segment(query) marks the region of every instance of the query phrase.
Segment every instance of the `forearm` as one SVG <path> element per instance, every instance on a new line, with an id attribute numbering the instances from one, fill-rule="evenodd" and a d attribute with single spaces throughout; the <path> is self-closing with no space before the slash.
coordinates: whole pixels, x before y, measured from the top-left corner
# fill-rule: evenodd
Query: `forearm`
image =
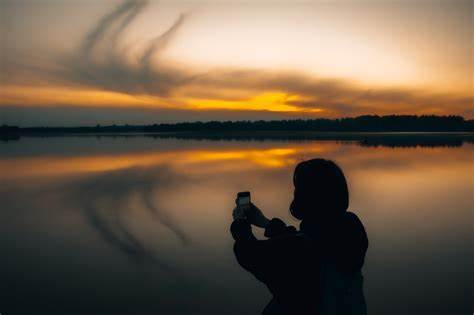
<path id="1" fill-rule="evenodd" d="M 253 233 L 252 230 L 250 223 L 245 219 L 237 219 L 232 222 L 230 229 L 231 233 L 235 241 L 241 241 L 256 240 L 256 238 Z"/>
<path id="2" fill-rule="evenodd" d="M 295 227 L 291 226 L 287 226 L 281 219 L 277 218 L 272 218 L 274 219 L 269 220 L 265 228 L 265 233 L 264 235 L 269 238 L 277 237 L 295 233 L 297 232 Z"/>
<path id="3" fill-rule="evenodd" d="M 263 213 L 260 209 L 253 204 L 251 204 L 249 211 L 245 212 L 248 220 L 251 224 L 264 229 L 267 227 L 270 221 Z"/>

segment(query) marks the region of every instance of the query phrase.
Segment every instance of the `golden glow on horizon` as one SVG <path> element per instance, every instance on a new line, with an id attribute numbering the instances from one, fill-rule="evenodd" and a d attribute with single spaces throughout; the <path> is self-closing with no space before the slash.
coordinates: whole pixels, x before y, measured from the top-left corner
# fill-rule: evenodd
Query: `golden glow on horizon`
<path id="1" fill-rule="evenodd" d="M 367 93 L 360 89 L 361 96 L 368 93 L 368 99 L 356 99 L 356 103 L 347 105 L 352 108 L 348 114 L 338 108 L 338 104 L 346 105 L 344 95 L 334 95 L 341 98 L 335 104 L 334 108 L 331 107 L 331 96 L 323 101 L 315 99 L 315 95 L 292 94 L 281 91 L 256 92 L 248 90 L 240 98 L 232 99 L 232 91 L 221 92 L 219 97 L 207 98 L 203 96 L 189 97 L 185 96 L 188 91 L 183 91 L 163 97 L 139 94 L 131 94 L 94 89 L 68 87 L 0 85 L 0 107 L 5 106 L 30 106 L 39 108 L 52 106 L 59 107 L 67 107 L 71 106 L 82 107 L 138 109 L 155 109 L 191 111 L 220 111 L 237 112 L 241 111 L 252 112 L 276 112 L 285 113 L 290 117 L 302 114 L 306 117 L 320 117 L 333 118 L 366 114 L 376 114 L 380 115 L 393 114 L 428 114 L 445 115 L 460 114 L 467 118 L 471 118 L 470 114 L 463 114 L 452 110 L 463 111 L 473 96 L 466 94 L 446 94 L 439 97 L 434 96 L 423 101 L 423 91 L 416 93 L 408 92 L 397 101 L 397 92 L 394 92 L 394 99 L 389 89 L 385 97 L 370 99 L 370 89 Z M 310 107 L 320 104 L 326 108 Z M 185 121 L 192 117 L 179 119 Z M 359 112 L 357 107 L 362 106 Z M 202 95 L 206 95 L 205 90 Z M 301 102 L 301 107 L 297 104 Z M 366 112 L 368 108 L 371 112 Z"/>
<path id="2" fill-rule="evenodd" d="M 304 109 L 288 104 L 286 102 L 302 100 L 302 97 L 298 95 L 291 95 L 281 92 L 266 92 L 244 100 L 231 100 L 205 99 L 187 99 L 183 101 L 188 104 L 189 104 L 190 108 L 201 110 L 217 109 L 234 110 L 252 110 L 263 111 L 286 112 L 309 112 L 318 113 L 324 111 L 318 108 Z"/>

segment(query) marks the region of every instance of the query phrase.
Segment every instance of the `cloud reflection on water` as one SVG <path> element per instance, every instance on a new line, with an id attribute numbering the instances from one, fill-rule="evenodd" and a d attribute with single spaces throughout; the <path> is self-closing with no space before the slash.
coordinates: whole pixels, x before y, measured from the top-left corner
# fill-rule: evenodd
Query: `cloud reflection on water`
<path id="1" fill-rule="evenodd" d="M 395 314 L 390 298 L 394 290 L 412 306 L 420 301 L 409 301 L 408 293 L 423 289 L 427 297 L 425 311 L 432 307 L 433 297 L 443 293 L 450 299 L 448 307 L 461 309 L 467 305 L 463 299 L 455 294 L 453 288 L 467 286 L 467 267 L 461 277 L 453 277 L 449 272 L 460 265 L 458 253 L 469 252 L 470 227 L 465 219 L 469 215 L 473 144 L 466 143 L 458 147 L 366 147 L 357 142 L 315 141 L 298 142 L 284 141 L 261 142 L 255 141 L 198 141 L 139 137 L 121 138 L 27 138 L 0 146 L 0 179 L 6 184 L 0 186 L 2 229 L 7 236 L 0 241 L 3 250 L 14 264 L 14 268 L 5 261 L 0 266 L 11 275 L 7 280 L 28 287 L 32 285 L 30 278 L 43 271 L 44 278 L 59 281 L 67 296 L 83 277 L 94 273 L 108 277 L 101 292 L 115 288 L 110 293 L 115 303 L 126 307 L 128 302 L 117 297 L 122 287 L 127 296 L 134 295 L 138 287 L 143 288 L 139 293 L 148 304 L 139 304 L 142 309 L 151 308 L 177 310 L 184 306 L 172 299 L 185 292 L 189 302 L 209 310 L 216 304 L 201 301 L 202 295 L 220 297 L 219 304 L 228 306 L 236 294 L 245 294 L 250 309 L 257 309 L 265 294 L 251 279 L 245 278 L 234 263 L 228 225 L 231 218 L 230 209 L 236 191 L 247 189 L 252 191 L 254 201 L 270 216 L 278 216 L 290 223 L 287 207 L 291 197 L 291 174 L 296 162 L 317 156 L 336 160 L 345 171 L 351 187 L 351 208 L 362 218 L 372 240 L 365 271 L 369 304 L 376 313 Z M 77 277 L 72 280 L 63 274 L 51 277 L 48 266 L 65 266 L 67 275 L 77 259 Z M 441 276 L 446 286 L 425 288 L 427 281 L 438 282 Z M 37 257 L 36 248 L 47 257 L 32 265 L 30 260 Z M 426 278 L 423 273 L 427 266 L 436 271 L 436 276 Z M 386 269 L 401 271 L 403 276 L 387 274 Z M 176 292 L 169 291 L 170 283 L 175 284 Z M 401 277 L 404 282 L 403 287 L 397 286 Z M 399 252 L 410 253 L 405 256 L 397 256 Z M 157 302 L 156 295 L 164 298 Z M 382 286 L 388 290 L 378 290 Z"/>
<path id="2" fill-rule="evenodd" d="M 141 203 L 139 208 L 150 213 L 163 226 L 169 229 L 180 241 L 184 245 L 189 244 L 190 238 L 186 233 L 165 210 L 156 205 L 154 194 L 160 187 L 169 187 L 175 185 L 180 180 L 184 180 L 183 176 L 172 176 L 167 168 L 162 166 L 155 168 L 144 168 L 140 167 L 120 169 L 91 175 L 77 181 L 73 181 L 65 190 L 67 194 L 65 198 L 84 210 L 84 215 L 89 225 L 99 232 L 103 240 L 137 262 L 141 261 L 152 260 L 163 269 L 169 271 L 174 269 L 171 265 L 165 262 L 156 255 L 137 236 L 124 219 L 124 215 L 131 207 L 130 199 L 134 193 L 138 193 Z"/>

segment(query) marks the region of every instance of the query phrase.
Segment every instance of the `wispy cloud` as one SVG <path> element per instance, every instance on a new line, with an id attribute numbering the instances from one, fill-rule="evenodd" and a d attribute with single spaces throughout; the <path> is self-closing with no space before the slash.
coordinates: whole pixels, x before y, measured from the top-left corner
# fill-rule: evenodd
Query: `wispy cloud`
<path id="1" fill-rule="evenodd" d="M 131 59 L 121 44 L 125 33 L 133 22 L 146 8 L 148 1 L 142 0 L 127 0 L 99 20 L 86 35 L 75 52 L 64 57 L 61 69 L 57 75 L 64 81 L 77 84 L 114 91 L 135 94 L 166 95 L 174 88 L 182 83 L 186 75 L 180 71 L 162 63 L 156 65 L 152 62 L 165 49 L 185 20 L 185 16 L 181 15 L 167 30 L 150 41 L 135 61 Z"/>

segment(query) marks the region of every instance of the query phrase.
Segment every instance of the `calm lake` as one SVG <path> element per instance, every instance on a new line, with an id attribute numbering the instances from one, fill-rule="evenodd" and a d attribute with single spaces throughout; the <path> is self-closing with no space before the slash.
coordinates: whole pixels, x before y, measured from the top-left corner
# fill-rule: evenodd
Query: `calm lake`
<path id="1" fill-rule="evenodd" d="M 473 249 L 474 143 L 471 135 L 437 140 L 436 134 L 427 141 L 408 134 L 401 140 L 336 138 L 314 140 L 244 139 L 200 139 L 136 136 L 82 136 L 26 137 L 0 143 L 0 311 L 2 315 L 33 314 L 258 314 L 270 299 L 267 288 L 238 266 L 234 258 L 229 228 L 236 191 L 251 190 L 253 201 L 270 217 L 280 217 L 290 224 L 299 224 L 289 216 L 288 207 L 292 197 L 292 172 L 298 161 L 318 157 L 335 160 L 343 169 L 348 179 L 351 197 L 350 208 L 364 222 L 369 238 L 369 248 L 363 272 L 369 314 L 472 314 L 473 274 Z"/>

